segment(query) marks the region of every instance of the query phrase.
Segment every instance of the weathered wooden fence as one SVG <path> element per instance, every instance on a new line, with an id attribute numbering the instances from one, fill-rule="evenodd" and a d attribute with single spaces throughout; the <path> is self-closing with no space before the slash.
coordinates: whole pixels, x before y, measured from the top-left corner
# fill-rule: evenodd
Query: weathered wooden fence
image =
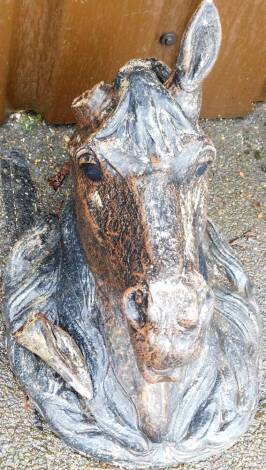
<path id="1" fill-rule="evenodd" d="M 111 81 L 119 67 L 133 57 L 158 57 L 170 65 L 174 63 L 185 26 L 200 0 L 0 0 L 0 119 L 3 120 L 8 112 L 15 109 L 31 109 L 41 112 L 49 122 L 61 123 L 73 121 L 70 105 L 73 98 L 100 80 Z M 220 12 L 223 31 L 223 42 L 220 55 L 214 69 L 206 81 L 202 116 L 211 117 L 222 116 L 226 117 L 245 115 L 251 108 L 252 102 L 266 99 L 266 0 L 215 0 Z M 176 43 L 170 46 L 159 43 L 161 35 L 168 32 L 176 32 Z"/>

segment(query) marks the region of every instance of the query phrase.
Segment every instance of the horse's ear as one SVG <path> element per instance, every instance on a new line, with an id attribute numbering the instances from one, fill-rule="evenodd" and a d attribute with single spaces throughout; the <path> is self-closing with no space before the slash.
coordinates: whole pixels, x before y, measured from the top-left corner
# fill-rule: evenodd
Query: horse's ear
<path id="1" fill-rule="evenodd" d="M 212 0 L 204 0 L 192 18 L 183 38 L 176 66 L 176 80 L 184 91 L 191 92 L 197 89 L 200 85 L 203 79 L 208 75 L 216 60 L 219 51 L 221 40 L 221 26 L 218 12 Z"/>

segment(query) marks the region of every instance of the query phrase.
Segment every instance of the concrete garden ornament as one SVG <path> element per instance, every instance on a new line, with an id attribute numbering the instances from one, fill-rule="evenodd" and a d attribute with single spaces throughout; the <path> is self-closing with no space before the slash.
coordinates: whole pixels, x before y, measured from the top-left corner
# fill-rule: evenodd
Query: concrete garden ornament
<path id="1" fill-rule="evenodd" d="M 36 409 L 67 444 L 80 453 L 131 468 L 162 467 L 206 458 L 231 446 L 246 430 L 256 408 L 258 393 L 258 367 L 260 328 L 250 282 L 229 248 L 207 217 L 207 198 L 208 168 L 215 156 L 215 149 L 198 125 L 202 81 L 212 68 L 219 50 L 221 35 L 218 13 L 211 0 L 205 0 L 196 12 L 184 36 L 175 69 L 171 72 L 166 65 L 154 59 L 132 60 L 120 69 L 112 85 L 101 83 L 72 102 L 78 126 L 69 144 L 74 185 L 73 200 L 67 203 L 60 216 L 42 215 L 35 208 L 35 193 L 25 161 L 13 152 L 4 162 L 3 181 L 13 178 L 12 194 L 5 191 L 6 206 L 16 219 L 10 221 L 16 242 L 8 260 L 5 276 L 5 316 L 9 356 L 15 375 Z"/>

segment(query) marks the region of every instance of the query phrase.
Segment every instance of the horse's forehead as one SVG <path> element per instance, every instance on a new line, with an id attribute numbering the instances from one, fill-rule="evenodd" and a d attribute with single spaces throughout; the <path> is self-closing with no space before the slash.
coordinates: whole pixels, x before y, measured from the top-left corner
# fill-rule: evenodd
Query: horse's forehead
<path id="1" fill-rule="evenodd" d="M 92 142 L 97 154 L 111 165 L 117 171 L 123 175 L 133 174 L 139 175 L 156 171 L 185 169 L 191 165 L 201 150 L 203 143 L 199 130 L 188 120 L 178 104 L 155 75 L 149 71 L 135 71 L 128 75 L 120 85 L 121 91 L 121 96 L 118 106 L 112 115 L 94 136 Z"/>

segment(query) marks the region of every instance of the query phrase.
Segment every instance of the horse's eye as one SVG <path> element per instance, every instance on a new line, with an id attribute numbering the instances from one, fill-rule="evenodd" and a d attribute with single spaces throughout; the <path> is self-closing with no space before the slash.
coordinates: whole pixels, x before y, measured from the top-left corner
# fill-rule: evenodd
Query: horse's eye
<path id="1" fill-rule="evenodd" d="M 103 176 L 102 171 L 99 165 L 100 164 L 92 163 L 86 163 L 88 162 L 81 164 L 80 167 L 84 174 L 91 180 L 96 182 L 101 180 Z"/>
<path id="2" fill-rule="evenodd" d="M 206 163 L 201 163 L 203 164 L 199 164 L 196 169 L 195 174 L 198 177 L 202 176 L 204 174 L 208 167 L 208 164 Z"/>
<path id="3" fill-rule="evenodd" d="M 95 182 L 97 182 L 101 180 L 103 176 L 102 171 L 99 165 L 100 164 L 94 163 L 85 162 L 80 164 L 80 167 L 84 174 L 91 180 Z"/>
<path id="4" fill-rule="evenodd" d="M 96 182 L 100 181 L 103 177 L 103 175 L 102 170 L 97 157 L 95 153 L 90 149 L 86 151 L 83 150 L 77 154 L 77 159 L 79 167 L 84 174 L 91 180 L 95 182 Z"/>

